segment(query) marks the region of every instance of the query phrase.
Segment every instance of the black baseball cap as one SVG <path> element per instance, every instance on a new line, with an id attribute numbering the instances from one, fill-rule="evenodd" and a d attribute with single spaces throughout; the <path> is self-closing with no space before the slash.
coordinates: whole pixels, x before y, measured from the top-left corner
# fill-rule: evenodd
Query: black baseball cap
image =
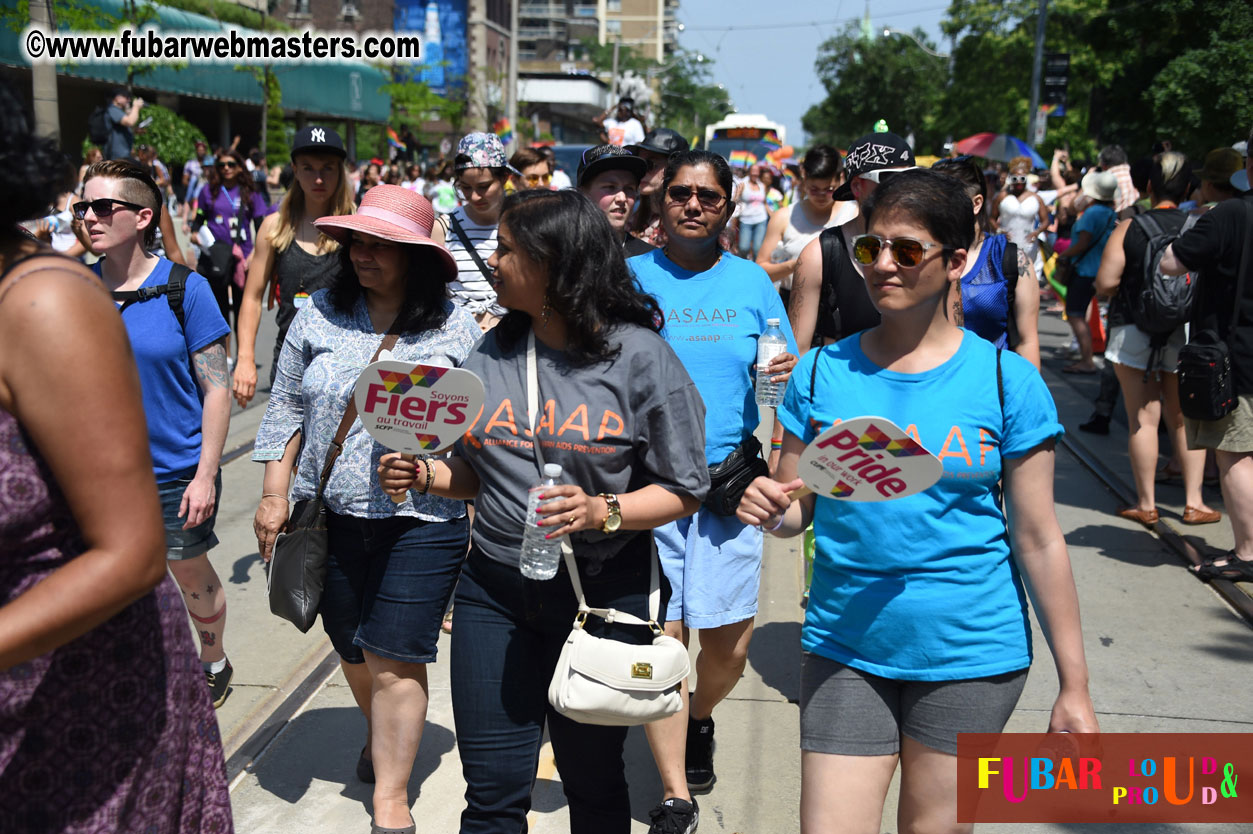
<path id="1" fill-rule="evenodd" d="M 866 134 L 851 145 L 844 162 L 846 181 L 832 196 L 837 201 L 852 200 L 854 196 L 851 187 L 851 181 L 858 176 L 863 176 L 874 171 L 886 169 L 907 169 L 916 167 L 913 150 L 905 139 L 891 132 Z"/>
<path id="2" fill-rule="evenodd" d="M 340 136 L 332 129 L 328 127 L 309 125 L 299 130 L 296 135 L 291 150 L 291 155 L 293 162 L 298 153 L 317 153 L 334 155 L 346 160 L 346 150 Z"/>
<path id="3" fill-rule="evenodd" d="M 642 142 L 632 145 L 626 146 L 626 150 L 636 153 L 642 150 L 666 155 L 688 151 L 690 146 L 687 140 L 677 131 L 667 128 L 656 128 L 649 131 Z"/>
<path id="4" fill-rule="evenodd" d="M 612 145 L 604 144 L 587 149 L 581 156 L 577 171 L 576 184 L 581 187 L 602 173 L 611 170 L 625 170 L 640 179 L 648 172 L 648 163 L 642 158 L 631 153 L 626 149 Z"/>

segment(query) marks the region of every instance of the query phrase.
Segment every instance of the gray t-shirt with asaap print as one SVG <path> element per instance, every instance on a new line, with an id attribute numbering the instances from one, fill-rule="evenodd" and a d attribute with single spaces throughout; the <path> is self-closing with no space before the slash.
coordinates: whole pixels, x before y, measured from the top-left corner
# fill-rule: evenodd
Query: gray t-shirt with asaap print
<path id="1" fill-rule="evenodd" d="M 579 485 L 587 494 L 630 492 L 650 484 L 703 499 L 710 486 L 704 452 L 704 404 L 693 382 L 668 344 L 658 334 L 636 325 L 622 325 L 611 331 L 610 340 L 622 347 L 615 360 L 573 368 L 564 354 L 536 342 L 540 408 L 536 420 L 545 462 L 563 465 L 563 482 Z M 475 545 L 495 561 L 518 566 L 528 491 L 541 479 L 532 446 L 527 407 L 525 335 L 506 351 L 499 346 L 497 328 L 480 340 L 462 367 L 481 376 L 487 393 L 483 411 L 456 448 L 456 453 L 468 461 L 481 479 L 473 534 Z M 576 555 L 603 559 L 635 537 L 626 531 L 609 537 L 595 531 L 572 536 Z"/>

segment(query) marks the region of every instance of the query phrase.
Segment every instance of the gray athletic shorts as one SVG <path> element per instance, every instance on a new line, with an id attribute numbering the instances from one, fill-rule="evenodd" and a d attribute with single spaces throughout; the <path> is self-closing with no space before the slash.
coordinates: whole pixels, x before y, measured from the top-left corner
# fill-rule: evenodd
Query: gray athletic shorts
<path id="1" fill-rule="evenodd" d="M 829 754 L 867 756 L 898 754 L 902 734 L 940 752 L 957 755 L 957 733 L 1001 733 L 1022 692 L 1028 669 L 982 678 L 943 681 L 900 681 L 876 676 L 809 652 L 804 653 L 801 677 L 801 750 Z"/>

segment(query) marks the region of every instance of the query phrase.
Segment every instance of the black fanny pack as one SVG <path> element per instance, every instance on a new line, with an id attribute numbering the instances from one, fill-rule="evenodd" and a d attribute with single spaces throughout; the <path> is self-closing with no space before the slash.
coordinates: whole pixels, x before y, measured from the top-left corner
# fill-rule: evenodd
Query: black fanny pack
<path id="1" fill-rule="evenodd" d="M 762 446 L 755 436 L 750 435 L 721 462 L 709 467 L 710 489 L 703 505 L 720 516 L 734 516 L 743 495 L 748 486 L 756 477 L 769 475 L 768 467 L 762 456 Z"/>

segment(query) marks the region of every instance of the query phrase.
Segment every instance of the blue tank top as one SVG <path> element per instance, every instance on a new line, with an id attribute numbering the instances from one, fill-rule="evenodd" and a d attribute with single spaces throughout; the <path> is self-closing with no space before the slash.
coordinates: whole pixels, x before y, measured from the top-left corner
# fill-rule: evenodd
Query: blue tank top
<path id="1" fill-rule="evenodd" d="M 1006 278 L 1003 274 L 1003 260 L 1007 239 L 1003 233 L 986 238 L 980 249 L 975 267 L 962 277 L 961 282 L 964 327 L 1000 348 L 1008 348 L 1009 293 Z"/>

